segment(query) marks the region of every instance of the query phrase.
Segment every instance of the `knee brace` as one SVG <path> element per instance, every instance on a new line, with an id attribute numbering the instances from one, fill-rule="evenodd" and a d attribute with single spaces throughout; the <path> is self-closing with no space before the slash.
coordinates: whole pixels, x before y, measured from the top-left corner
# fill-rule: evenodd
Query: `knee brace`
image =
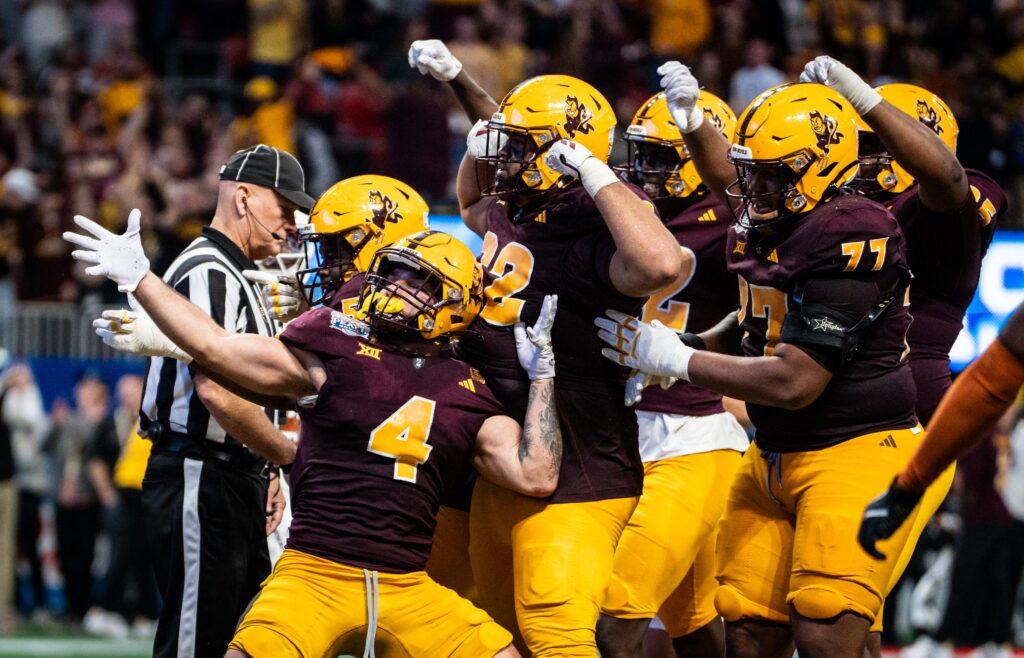
<path id="1" fill-rule="evenodd" d="M 822 620 L 834 618 L 845 612 L 851 612 L 867 618 L 873 622 L 876 614 L 866 606 L 843 593 L 838 589 L 827 585 L 819 584 L 802 587 L 789 595 L 787 599 L 799 615 L 809 619 Z"/>

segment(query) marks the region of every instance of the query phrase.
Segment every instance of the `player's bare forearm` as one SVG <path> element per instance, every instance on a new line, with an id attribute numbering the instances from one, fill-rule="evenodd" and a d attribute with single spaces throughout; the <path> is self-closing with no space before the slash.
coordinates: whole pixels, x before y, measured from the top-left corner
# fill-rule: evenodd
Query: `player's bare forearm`
<path id="1" fill-rule="evenodd" d="M 597 193 L 594 200 L 615 242 L 616 250 L 610 265 L 611 282 L 620 293 L 635 297 L 645 297 L 674 282 L 682 266 L 682 256 L 678 243 L 659 218 L 650 203 L 641 199 L 622 183 L 615 183 L 606 186 Z"/>
<path id="2" fill-rule="evenodd" d="M 477 160 L 466 155 L 460 164 L 456 182 L 456 191 L 462 219 L 465 225 L 477 234 L 483 236 L 486 231 L 486 210 L 487 204 L 480 192 L 480 185 L 477 172 L 478 168 L 488 166 L 477 162 Z"/>
<path id="3" fill-rule="evenodd" d="M 498 111 L 499 104 L 463 69 L 448 84 L 471 122 L 479 120 L 490 120 L 494 113 Z"/>
<path id="4" fill-rule="evenodd" d="M 735 356 L 701 351 L 694 353 L 688 364 L 688 372 L 691 383 L 746 402 L 792 410 L 804 408 L 818 398 L 831 379 L 831 373 L 798 348 L 783 343 L 777 346 L 772 356 L 752 357 Z"/>
<path id="5" fill-rule="evenodd" d="M 729 199 L 726 194 L 726 189 L 737 179 L 736 168 L 726 158 L 730 146 L 729 142 L 710 122 L 705 121 L 694 131 L 683 136 L 687 149 L 700 177 L 711 193 L 724 203 L 729 204 Z"/>
<path id="6" fill-rule="evenodd" d="M 269 420 L 261 407 L 234 394 L 207 377 L 199 375 L 193 379 L 197 393 L 211 415 L 227 433 L 236 438 L 247 446 L 254 452 L 272 463 L 280 465 L 291 464 L 294 460 L 296 447 L 295 443 L 286 438 Z"/>
<path id="7" fill-rule="evenodd" d="M 941 212 L 958 209 L 964 202 L 970 188 L 965 171 L 955 155 L 931 129 L 884 100 L 861 117 L 872 128 L 887 150 L 903 168 L 913 175 L 919 185 L 919 196 L 923 204 L 932 211 Z"/>
<path id="8" fill-rule="evenodd" d="M 738 320 L 738 310 L 727 315 L 712 328 L 698 334 L 705 344 L 705 350 L 716 353 L 735 355 L 740 355 L 742 333 Z"/>
<path id="9" fill-rule="evenodd" d="M 298 397 L 316 392 L 308 372 L 287 347 L 277 339 L 251 334 L 234 334 L 227 331 L 202 310 L 150 272 L 140 281 L 134 295 L 160 329 L 178 346 L 192 356 L 197 363 L 255 392 L 275 396 Z"/>
<path id="10" fill-rule="evenodd" d="M 528 402 L 522 435 L 519 446 L 518 457 L 524 475 L 528 480 L 546 484 L 553 491 L 558 481 L 563 449 L 562 438 L 555 400 L 554 379 L 541 379 L 531 383 Z"/>
<path id="11" fill-rule="evenodd" d="M 296 406 L 295 397 L 271 396 L 257 393 L 193 361 L 193 368 L 195 372 L 205 375 L 232 393 L 261 407 L 284 410 L 294 410 Z"/>

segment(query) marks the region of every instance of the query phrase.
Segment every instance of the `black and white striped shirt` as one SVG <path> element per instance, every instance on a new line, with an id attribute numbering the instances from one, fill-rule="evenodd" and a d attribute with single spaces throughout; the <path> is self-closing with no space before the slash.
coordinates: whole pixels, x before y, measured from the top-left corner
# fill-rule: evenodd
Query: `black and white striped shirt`
<path id="1" fill-rule="evenodd" d="M 205 227 L 201 236 L 192 242 L 170 265 L 162 279 L 202 309 L 229 332 L 275 336 L 276 326 L 268 316 L 261 302 L 259 287 L 242 277 L 242 269 L 253 269 L 254 265 L 234 242 L 215 229 Z M 144 433 L 152 421 L 159 421 L 164 428 L 197 439 L 206 439 L 219 443 L 236 443 L 210 414 L 196 394 L 188 365 L 176 360 L 153 356 L 148 364 L 141 408 L 140 428 Z"/>

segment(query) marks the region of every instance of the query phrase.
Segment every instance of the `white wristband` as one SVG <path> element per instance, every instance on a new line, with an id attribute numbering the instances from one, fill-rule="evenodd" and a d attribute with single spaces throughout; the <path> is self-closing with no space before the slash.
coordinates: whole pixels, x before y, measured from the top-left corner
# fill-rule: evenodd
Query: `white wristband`
<path id="1" fill-rule="evenodd" d="M 883 100 L 880 94 L 867 84 L 862 82 L 860 85 L 851 85 L 846 94 L 847 98 L 857 113 L 862 116 L 871 110 Z"/>
<path id="2" fill-rule="evenodd" d="M 687 119 L 685 127 L 680 127 L 680 132 L 683 134 L 688 134 L 697 130 L 702 124 L 704 120 L 704 113 L 696 104 L 687 114 Z"/>
<path id="3" fill-rule="evenodd" d="M 682 346 L 686 348 L 680 352 L 679 359 L 675 366 L 675 371 L 673 375 L 688 382 L 690 381 L 688 370 L 690 360 L 697 350 L 687 345 Z"/>
<path id="4" fill-rule="evenodd" d="M 610 167 L 595 157 L 590 157 L 579 167 L 580 179 L 584 187 L 591 197 L 595 197 L 598 192 L 605 187 L 614 183 L 621 182 L 617 175 L 612 171 Z"/>

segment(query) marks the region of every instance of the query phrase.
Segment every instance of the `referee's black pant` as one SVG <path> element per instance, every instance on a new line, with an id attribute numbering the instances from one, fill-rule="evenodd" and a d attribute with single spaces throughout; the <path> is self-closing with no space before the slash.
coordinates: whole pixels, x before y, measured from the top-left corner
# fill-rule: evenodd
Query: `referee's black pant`
<path id="1" fill-rule="evenodd" d="M 153 652 L 154 658 L 222 658 L 244 611 L 271 570 L 265 528 L 266 481 L 258 474 L 212 458 L 202 459 L 171 452 L 154 452 L 150 457 L 143 485 L 143 503 L 146 514 L 147 537 L 163 602 Z"/>

